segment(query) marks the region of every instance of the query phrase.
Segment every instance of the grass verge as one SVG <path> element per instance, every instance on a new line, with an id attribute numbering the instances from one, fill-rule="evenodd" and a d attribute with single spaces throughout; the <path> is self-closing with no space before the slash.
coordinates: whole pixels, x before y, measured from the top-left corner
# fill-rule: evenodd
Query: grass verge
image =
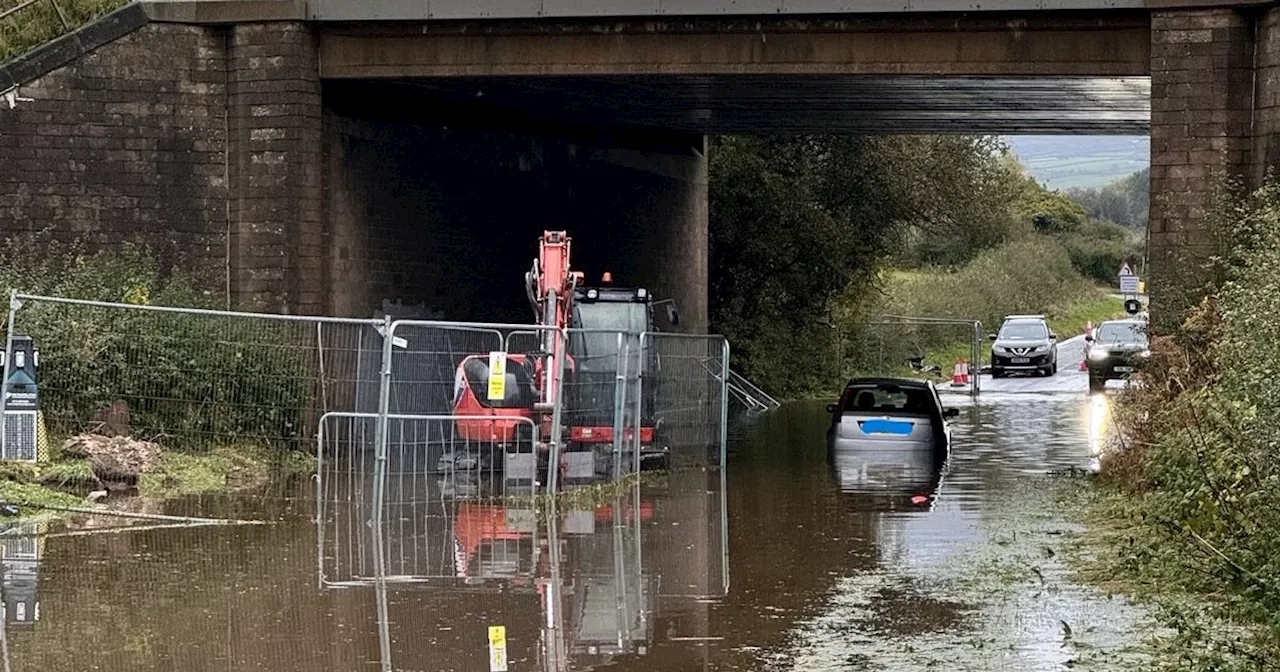
<path id="1" fill-rule="evenodd" d="M 274 477 L 310 473 L 314 465 L 314 458 L 306 453 L 294 452 L 284 455 L 250 447 L 221 447 L 208 453 L 194 454 L 171 451 L 164 453 L 158 470 L 140 475 L 137 493 L 142 497 L 155 500 L 163 500 L 187 495 L 248 489 L 264 485 Z M 86 506 L 86 495 L 99 484 L 88 459 L 60 459 L 48 463 L 0 462 L 0 496 L 6 502 L 39 506 Z"/>
<path id="2" fill-rule="evenodd" d="M 1120 595 L 1144 605 L 1154 618 L 1156 627 L 1141 645 L 1150 662 L 1141 669 L 1159 672 L 1231 672 L 1249 670 L 1277 669 L 1278 634 L 1248 615 L 1248 597 L 1226 591 L 1207 593 L 1188 585 L 1197 581 L 1185 545 L 1169 542 L 1168 533 L 1153 525 L 1149 504 L 1144 498 L 1097 481 L 1089 487 L 1071 491 L 1062 505 L 1085 529 L 1067 553 L 1068 563 L 1080 581 L 1110 595 Z"/>
<path id="3" fill-rule="evenodd" d="M 1066 309 L 1055 314 L 1047 315 L 1050 327 L 1063 340 L 1083 333 L 1087 322 L 1098 323 L 1105 320 L 1116 319 L 1124 316 L 1124 301 L 1118 297 L 1108 295 L 1068 305 Z"/>
<path id="4" fill-rule="evenodd" d="M 40 0 L 0 21 L 0 64 L 17 57 L 72 30 L 77 29 L 127 4 L 131 0 Z M 0 12 L 15 7 L 25 0 L 0 0 Z M 59 14 L 59 8 L 68 25 L 64 26 Z"/>

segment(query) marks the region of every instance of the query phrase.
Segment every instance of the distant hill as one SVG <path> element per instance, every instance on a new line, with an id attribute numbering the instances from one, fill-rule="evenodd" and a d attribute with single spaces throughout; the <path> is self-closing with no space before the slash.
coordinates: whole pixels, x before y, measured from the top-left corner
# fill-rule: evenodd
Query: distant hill
<path id="1" fill-rule="evenodd" d="M 1150 157 L 1150 142 L 1147 136 L 1004 136 L 1005 140 L 1036 179 L 1051 189 L 1086 188 L 1101 188 L 1119 179 L 1149 167 Z"/>

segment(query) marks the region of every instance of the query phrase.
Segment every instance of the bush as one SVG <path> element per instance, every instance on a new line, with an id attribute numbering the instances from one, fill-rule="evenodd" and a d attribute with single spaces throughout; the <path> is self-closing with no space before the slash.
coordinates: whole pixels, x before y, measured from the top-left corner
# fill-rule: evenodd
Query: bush
<path id="1" fill-rule="evenodd" d="M 1092 219 L 1075 232 L 1057 236 L 1067 250 L 1073 265 L 1082 275 L 1109 286 L 1116 282 L 1119 269 L 1124 263 L 1141 257 L 1140 241 L 1116 224 Z"/>
<path id="2" fill-rule="evenodd" d="M 299 324 L 223 316 L 82 305 L 30 300 L 16 313 L 15 332 L 30 335 L 41 352 L 40 373 L 41 404 L 54 433 L 69 434 L 94 428 L 103 408 L 120 399 L 128 404 L 132 432 L 143 438 L 162 437 L 167 446 L 193 450 L 249 440 L 258 443 L 295 443 L 307 433 L 301 431 L 317 380 L 315 354 L 311 331 Z M 145 246 L 125 245 L 116 250 L 89 253 L 79 243 L 61 244 L 42 234 L 11 239 L 0 248 L 0 287 L 19 287 L 26 293 L 127 304 L 215 308 L 216 295 L 199 289 L 200 280 L 181 273 L 165 274 Z"/>
<path id="3" fill-rule="evenodd" d="M 1145 387 L 1127 395 L 1118 412 L 1123 447 L 1104 461 L 1104 474 L 1138 501 L 1143 514 L 1138 523 L 1142 543 L 1131 571 L 1144 582 L 1152 575 L 1167 576 L 1171 586 L 1196 594 L 1195 610 L 1207 610 L 1221 621 L 1253 626 L 1230 633 L 1226 642 L 1222 631 L 1200 626 L 1197 612 L 1181 607 L 1170 610 L 1178 624 L 1183 669 L 1245 670 L 1280 666 L 1280 427 L 1276 422 L 1280 409 L 1280 239 L 1280 188 L 1273 182 L 1241 203 L 1216 213 L 1214 226 L 1228 246 L 1221 251 L 1218 271 L 1225 282 L 1195 308 L 1177 330 L 1154 341 L 1152 365 L 1146 366 Z"/>
<path id="4" fill-rule="evenodd" d="M 885 312 L 906 315 L 921 315 L 981 320 L 987 328 L 1000 323 L 1004 315 L 1015 313 L 1039 313 L 1065 309 L 1071 304 L 1092 294 L 1093 288 L 1074 270 L 1067 249 L 1051 239 L 1032 237 L 983 252 L 971 263 L 957 271 L 931 271 L 901 276 L 886 286 L 887 301 L 882 304 Z"/>

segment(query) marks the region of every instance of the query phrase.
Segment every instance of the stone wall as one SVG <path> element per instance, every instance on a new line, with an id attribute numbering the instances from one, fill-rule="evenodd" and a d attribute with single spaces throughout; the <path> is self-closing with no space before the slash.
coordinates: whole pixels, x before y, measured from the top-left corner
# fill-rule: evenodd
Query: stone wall
<path id="1" fill-rule="evenodd" d="M 227 284 L 227 195 L 226 74 L 223 30 L 173 24 L 150 24 L 18 89 L 20 97 L 33 99 L 11 108 L 0 104 L 0 231 L 6 236 L 49 229 L 56 239 L 81 238 L 91 245 L 112 246 L 132 238 L 149 244 L 166 265 L 181 264 L 205 276 L 212 288 L 222 290 Z"/>
<path id="2" fill-rule="evenodd" d="M 228 157 L 228 176 L 231 187 L 228 215 L 233 233 L 228 244 L 228 264 L 237 271 L 231 287 L 231 303 L 245 309 L 316 314 L 324 308 L 320 280 L 323 262 L 321 179 L 321 100 L 315 38 L 310 28 L 299 22 L 236 24 L 229 35 L 227 51 L 227 117 L 231 151 Z"/>
<path id="3" fill-rule="evenodd" d="M 1153 315 L 1166 326 L 1202 294 L 1203 283 L 1209 279 L 1203 268 L 1214 243 L 1206 220 L 1222 178 L 1249 176 L 1253 165 L 1254 71 L 1254 27 L 1252 18 L 1232 9 L 1156 11 L 1152 16 L 1151 115 L 1151 194 L 1149 245 Z"/>

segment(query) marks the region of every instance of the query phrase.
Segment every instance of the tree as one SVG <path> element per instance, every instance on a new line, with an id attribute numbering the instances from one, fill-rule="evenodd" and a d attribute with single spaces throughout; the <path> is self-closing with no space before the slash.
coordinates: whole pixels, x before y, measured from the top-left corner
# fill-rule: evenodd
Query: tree
<path id="1" fill-rule="evenodd" d="M 1084 207 L 1090 217 L 1111 221 L 1127 228 L 1140 229 L 1146 228 L 1150 198 L 1150 172 L 1147 168 L 1120 179 L 1101 189 L 1070 189 L 1065 194 Z"/>
<path id="2" fill-rule="evenodd" d="M 838 321 L 832 317 L 833 300 L 853 286 L 860 297 L 874 296 L 878 271 L 890 260 L 914 248 L 923 263 L 963 263 L 981 250 L 1007 238 L 1016 227 L 1006 206 L 1013 192 L 1024 187 L 995 139 L 948 136 L 928 137 L 873 137 L 805 136 L 763 138 L 730 136 L 713 140 L 710 158 L 710 307 L 713 327 L 733 342 L 736 365 L 778 394 L 795 394 L 829 385 L 837 370 Z"/>

